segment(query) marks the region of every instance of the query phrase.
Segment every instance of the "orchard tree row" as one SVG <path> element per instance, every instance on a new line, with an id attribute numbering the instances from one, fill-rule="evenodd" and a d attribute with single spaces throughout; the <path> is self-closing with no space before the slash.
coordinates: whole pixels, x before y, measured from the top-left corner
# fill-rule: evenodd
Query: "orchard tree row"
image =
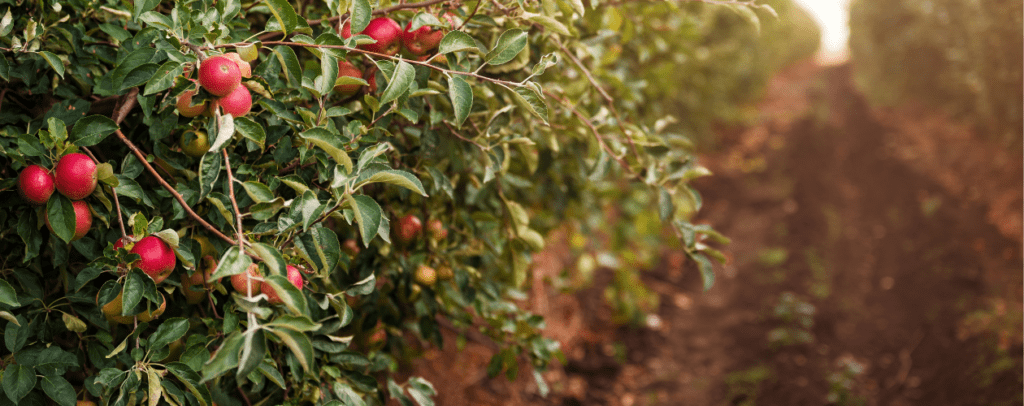
<path id="1" fill-rule="evenodd" d="M 710 259 L 722 257 L 708 242 L 725 238 L 688 220 L 700 207 L 700 198 L 687 182 L 708 172 L 693 159 L 691 137 L 717 116 L 673 118 L 670 110 L 703 93 L 708 103 L 737 104 L 757 87 L 718 94 L 714 88 L 751 72 L 713 74 L 716 58 L 756 44 L 759 17 L 775 13 L 770 6 L 733 1 L 652 5 L 571 0 L 465 2 L 434 0 L 412 3 L 341 1 L 138 0 L 132 1 L 0 1 L 0 315 L 4 336 L 0 404 L 208 405 L 305 404 L 433 404 L 434 387 L 420 377 L 397 383 L 390 374 L 428 345 L 442 346 L 444 329 L 497 344 L 488 372 L 513 377 L 524 367 L 546 388 L 540 374 L 560 353 L 557 343 L 543 336 L 544 320 L 520 308 L 533 254 L 545 246 L 544 234 L 562 223 L 587 227 L 603 204 L 636 192 L 671 230 L 710 288 L 713 278 Z M 647 65 L 701 67 L 699 85 L 668 92 L 672 76 Z M 755 77 L 764 78 L 774 67 L 759 67 Z"/>

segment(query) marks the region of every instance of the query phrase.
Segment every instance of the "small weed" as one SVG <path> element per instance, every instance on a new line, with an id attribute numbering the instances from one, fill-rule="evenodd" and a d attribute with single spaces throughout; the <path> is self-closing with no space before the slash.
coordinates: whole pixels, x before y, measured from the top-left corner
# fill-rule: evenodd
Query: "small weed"
<path id="1" fill-rule="evenodd" d="M 728 392 L 728 399 L 733 400 L 734 404 L 740 406 L 752 406 L 756 405 L 757 395 L 761 383 L 772 377 L 772 371 L 768 366 L 761 364 L 745 370 L 730 373 L 726 376 L 725 381 Z"/>
<path id="2" fill-rule="evenodd" d="M 816 309 L 812 304 L 802 301 L 794 294 L 790 292 L 785 292 L 780 296 L 780 300 L 773 310 L 773 316 L 780 321 L 783 325 L 772 330 L 768 334 L 769 346 L 774 350 L 785 346 L 812 343 L 814 338 L 810 331 L 814 324 L 814 316 Z"/>

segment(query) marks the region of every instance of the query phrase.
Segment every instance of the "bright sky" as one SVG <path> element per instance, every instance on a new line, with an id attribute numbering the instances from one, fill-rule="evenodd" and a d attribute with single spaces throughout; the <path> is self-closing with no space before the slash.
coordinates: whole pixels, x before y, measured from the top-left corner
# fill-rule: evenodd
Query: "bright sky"
<path id="1" fill-rule="evenodd" d="M 844 61 L 848 55 L 847 42 L 849 34 L 848 18 L 850 0 L 795 0 L 799 5 L 810 12 L 822 28 L 822 45 L 819 52 L 818 60 L 825 63 L 838 63 Z"/>

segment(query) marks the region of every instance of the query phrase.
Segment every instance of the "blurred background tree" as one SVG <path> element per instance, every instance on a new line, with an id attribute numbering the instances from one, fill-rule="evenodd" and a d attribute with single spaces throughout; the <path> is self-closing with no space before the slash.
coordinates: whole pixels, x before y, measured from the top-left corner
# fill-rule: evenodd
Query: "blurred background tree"
<path id="1" fill-rule="evenodd" d="M 851 28 L 850 46 L 855 68 L 855 81 L 875 104 L 892 105 L 910 101 L 921 102 L 942 109 L 977 126 L 984 131 L 1015 145 L 1021 144 L 1023 83 L 1022 70 L 1024 31 L 1022 27 L 1022 2 L 1011 0 L 979 1 L 937 0 L 855 0 L 851 6 L 850 24 Z"/>

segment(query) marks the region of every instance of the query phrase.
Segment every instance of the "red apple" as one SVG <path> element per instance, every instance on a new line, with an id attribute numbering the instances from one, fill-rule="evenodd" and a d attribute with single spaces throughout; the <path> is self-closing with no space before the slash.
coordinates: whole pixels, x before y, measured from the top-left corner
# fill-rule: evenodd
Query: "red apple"
<path id="1" fill-rule="evenodd" d="M 230 53 L 225 53 L 223 56 L 235 61 L 239 69 L 242 78 L 251 78 L 251 66 L 249 62 L 244 60 L 240 54 L 232 52 Z"/>
<path id="2" fill-rule="evenodd" d="M 18 182 L 19 192 L 23 198 L 33 205 L 45 205 L 55 190 L 55 182 L 54 178 L 49 171 L 38 165 L 29 165 L 21 171 L 18 177 Z"/>
<path id="3" fill-rule="evenodd" d="M 91 194 L 97 185 L 98 178 L 96 166 L 95 162 L 88 156 L 80 153 L 71 153 L 62 157 L 55 168 L 55 185 L 57 190 L 72 200 L 80 200 Z"/>
<path id="4" fill-rule="evenodd" d="M 252 103 L 252 99 L 250 91 L 244 86 L 238 86 L 231 92 L 217 101 L 225 114 L 230 114 L 234 117 L 239 117 L 247 115 L 251 111 Z"/>
<path id="5" fill-rule="evenodd" d="M 348 61 L 344 60 L 340 60 L 338 63 L 338 78 L 347 77 L 362 78 L 363 72 Z M 363 86 L 358 84 L 346 84 L 344 85 L 336 85 L 333 90 L 346 97 L 354 94 Z"/>
<path id="6" fill-rule="evenodd" d="M 130 252 L 140 255 L 140 259 L 135 262 L 134 266 L 139 268 L 153 279 L 155 283 L 159 284 L 168 278 L 176 265 L 176 258 L 174 252 L 166 242 L 155 236 L 151 235 L 143 238 L 134 244 Z M 115 249 L 123 247 L 123 240 L 118 240 L 114 245 Z"/>
<path id="7" fill-rule="evenodd" d="M 422 55 L 432 50 L 437 48 L 441 40 L 444 36 L 445 32 L 441 30 L 437 30 L 430 26 L 422 26 L 414 31 L 410 31 L 413 22 L 409 22 L 404 30 L 401 34 L 402 43 L 408 51 L 414 55 Z"/>
<path id="8" fill-rule="evenodd" d="M 240 294 L 244 296 L 254 296 L 260 293 L 262 286 L 262 275 L 257 264 L 251 264 L 243 273 L 232 275 L 230 280 L 233 287 Z"/>
<path id="9" fill-rule="evenodd" d="M 386 17 L 379 17 L 370 21 L 366 28 L 360 33 L 368 36 L 377 41 L 376 43 L 359 45 L 358 48 L 373 52 L 388 55 L 393 55 L 397 54 L 401 46 L 400 36 L 402 31 L 401 27 L 398 23 L 391 19 Z M 346 22 L 343 26 L 340 35 L 346 39 L 352 37 L 350 22 Z"/>
<path id="10" fill-rule="evenodd" d="M 223 96 L 227 95 L 240 85 L 242 76 L 238 66 L 231 58 L 222 55 L 212 57 L 202 61 L 199 70 L 199 83 L 210 93 L 216 96 Z"/>
<path id="11" fill-rule="evenodd" d="M 198 90 L 187 90 L 178 97 L 176 105 L 180 115 L 188 118 L 195 117 L 203 113 L 207 110 L 207 103 L 205 100 L 202 104 L 193 105 L 192 100 Z M 195 83 L 195 79 L 191 81 Z"/>
<path id="12" fill-rule="evenodd" d="M 290 265 L 286 266 L 287 272 L 287 278 L 293 285 L 301 291 L 303 284 L 303 277 L 301 272 L 297 267 Z M 261 289 L 264 294 L 268 296 L 268 302 L 271 304 L 281 304 L 284 302 L 270 284 L 264 283 Z"/>
<path id="13" fill-rule="evenodd" d="M 91 227 L 92 221 L 92 215 L 89 209 L 88 204 L 80 200 L 72 202 L 75 214 L 75 231 L 71 241 L 74 241 L 84 237 Z M 52 233 L 53 230 L 47 213 L 45 221 L 47 226 Z"/>
<path id="14" fill-rule="evenodd" d="M 397 239 L 402 242 L 410 242 L 422 231 L 422 223 L 420 219 L 414 215 L 410 214 L 400 219 L 399 221 L 397 233 Z"/>

